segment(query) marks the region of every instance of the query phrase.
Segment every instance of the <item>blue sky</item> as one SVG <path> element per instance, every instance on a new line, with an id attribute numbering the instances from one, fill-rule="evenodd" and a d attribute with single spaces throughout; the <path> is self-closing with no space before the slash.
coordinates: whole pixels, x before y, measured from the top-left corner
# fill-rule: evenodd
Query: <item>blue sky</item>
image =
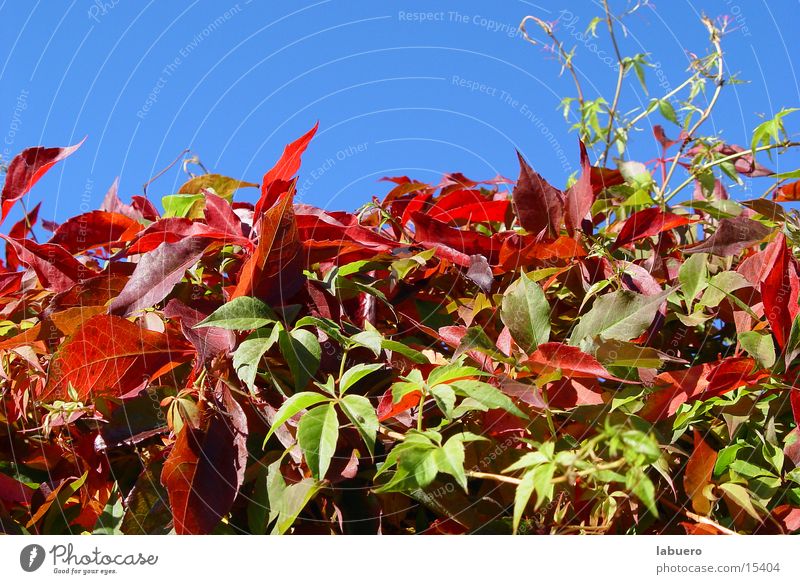
<path id="1" fill-rule="evenodd" d="M 0 1 L 0 154 L 5 160 L 31 145 L 64 146 L 89 136 L 81 150 L 55 168 L 31 191 L 30 202 L 43 201 L 43 217 L 58 221 L 97 205 L 116 176 L 121 176 L 121 196 L 141 194 L 142 184 L 189 146 L 212 171 L 257 182 L 288 143 L 320 120 L 320 131 L 304 159 L 300 188 L 301 201 L 333 209 L 354 209 L 389 188 L 379 177 L 404 174 L 432 182 L 445 172 L 460 171 L 473 178 L 516 177 L 515 147 L 543 174 L 559 185 L 578 167 L 577 142 L 556 108 L 561 97 L 575 93 L 568 77 L 558 78 L 558 65 L 514 32 L 522 17 L 532 13 L 550 21 L 571 12 L 574 32 L 581 32 L 601 8 L 592 1 L 529 2 L 520 0 L 435 2 L 407 0 L 387 2 L 341 0 L 278 2 L 249 1 L 137 2 L 122 0 L 55 2 Z M 800 63 L 800 40 L 791 31 L 800 11 L 798 0 L 718 0 L 712 1 L 658 0 L 628 19 L 629 33 L 620 40 L 624 54 L 647 52 L 658 67 L 646 72 L 655 96 L 658 83 L 675 88 L 684 78 L 688 52 L 706 54 L 707 36 L 698 15 L 729 15 L 737 28 L 725 38 L 729 69 L 750 83 L 731 87 L 708 126 L 724 130 L 729 142 L 748 143 L 747 129 L 784 107 L 800 106 L 800 87 L 794 62 Z M 577 41 L 576 64 L 590 94 L 611 94 L 614 75 L 604 59 L 609 49 L 603 29 L 595 47 Z M 176 167 L 149 188 L 151 199 L 175 192 L 186 176 Z M 628 109 L 645 99 L 634 76 L 625 81 Z M 658 151 L 648 132 L 640 137 L 640 157 L 652 158 Z M 615 12 L 626 9 L 627 0 L 610 0 Z M 784 163 L 777 170 L 793 170 Z"/>

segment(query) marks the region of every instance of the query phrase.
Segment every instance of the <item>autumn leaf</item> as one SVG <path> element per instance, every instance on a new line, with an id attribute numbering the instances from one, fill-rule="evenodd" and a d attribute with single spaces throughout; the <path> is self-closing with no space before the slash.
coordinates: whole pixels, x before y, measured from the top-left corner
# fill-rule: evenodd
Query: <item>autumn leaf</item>
<path id="1" fill-rule="evenodd" d="M 550 184 L 530 167 L 518 151 L 518 157 L 520 165 L 520 175 L 512 193 L 512 197 L 516 214 L 522 227 L 540 239 L 545 237 L 552 239 L 558 236 L 564 213 L 564 196 L 562 192 Z"/>
<path id="2" fill-rule="evenodd" d="M 141 230 L 142 226 L 136 221 L 122 214 L 104 211 L 93 211 L 70 218 L 59 226 L 48 243 L 62 246 L 73 254 L 82 252 L 97 247 L 108 246 L 113 243 L 121 244 L 130 240 Z"/>
<path id="3" fill-rule="evenodd" d="M 299 169 L 302 155 L 315 135 L 319 125 L 317 121 L 314 127 L 305 134 L 290 144 L 286 146 L 281 157 L 274 167 L 264 175 L 261 186 L 261 196 L 254 209 L 254 221 L 259 221 L 264 213 L 275 204 L 281 194 L 287 190 L 282 185 L 277 189 L 273 188 L 276 183 L 288 183 Z"/>
<path id="4" fill-rule="evenodd" d="M 163 467 L 161 481 L 168 493 L 176 533 L 180 535 L 209 534 L 230 509 L 242 483 L 247 462 L 246 442 L 248 433 L 247 420 L 241 407 L 232 397 L 229 390 L 220 382 L 211 401 L 205 400 L 200 402 L 201 428 L 193 428 L 187 424 L 183 426 Z"/>
<path id="5" fill-rule="evenodd" d="M 28 239 L 14 240 L 0 233 L 0 238 L 5 239 L 8 244 L 12 246 L 20 262 L 32 268 L 44 288 L 57 292 L 63 292 L 82 280 L 93 276 L 97 273 L 80 262 L 62 246 L 50 243 L 40 244 Z"/>
<path id="6" fill-rule="evenodd" d="M 586 148 L 583 142 L 579 140 L 580 151 L 581 173 L 577 181 L 565 192 L 564 215 L 565 225 L 569 234 L 573 236 L 582 226 L 582 222 L 587 218 L 595 199 L 591 178 L 592 168 Z"/>
<path id="7" fill-rule="evenodd" d="M 691 223 L 691 218 L 664 211 L 656 207 L 652 207 L 632 214 L 625 222 L 611 246 L 614 249 L 625 246 L 636 241 Z"/>
<path id="8" fill-rule="evenodd" d="M 232 299 L 244 296 L 254 296 L 270 301 L 288 301 L 302 286 L 302 268 L 300 260 L 300 244 L 297 231 L 297 225 L 293 208 L 293 191 L 281 196 L 276 205 L 266 211 L 260 219 L 260 233 L 257 247 L 241 268 L 237 284 L 230 297 Z"/>
<path id="9" fill-rule="evenodd" d="M 238 189 L 248 187 L 258 187 L 258 184 L 238 180 L 219 174 L 210 173 L 194 177 L 182 185 L 178 191 L 179 194 L 200 194 L 206 189 L 212 189 L 217 196 L 226 200 L 231 201 L 234 194 Z"/>
<path id="10" fill-rule="evenodd" d="M 582 352 L 579 348 L 556 342 L 540 344 L 524 363 L 535 373 L 544 377 L 558 371 L 563 377 L 594 379 L 620 380 L 608 372 L 593 356 Z"/>
<path id="11" fill-rule="evenodd" d="M 0 219 L 0 224 L 4 222 L 13 205 L 26 194 L 27 194 L 43 175 L 58 162 L 66 158 L 76 151 L 83 143 L 85 139 L 79 143 L 70 147 L 58 148 L 35 147 L 27 149 L 13 158 L 8 167 L 4 185 L 0 199 L 2 203 L 2 215 Z"/>
<path id="12" fill-rule="evenodd" d="M 694 512 L 704 516 L 710 515 L 712 502 L 707 496 L 706 489 L 711 483 L 712 474 L 717 460 L 717 453 L 703 439 L 699 432 L 694 430 L 694 449 L 686 464 L 683 481 L 684 488 L 691 501 Z"/>
<path id="13" fill-rule="evenodd" d="M 183 339 L 169 332 L 161 333 L 144 329 L 123 318 L 101 314 L 91 318 L 63 343 L 53 356 L 49 369 L 47 382 L 41 397 L 43 401 L 63 400 L 70 401 L 69 388 L 73 388 L 79 401 L 85 401 L 91 397 L 105 395 L 121 397 L 141 388 L 151 379 L 167 372 L 179 364 L 191 358 L 194 352 L 190 344 Z"/>
<path id="14" fill-rule="evenodd" d="M 174 244 L 163 243 L 155 250 L 141 257 L 128 283 L 110 305 L 108 313 L 124 316 L 128 316 L 138 311 L 152 306 L 162 301 L 170 294 L 177 283 L 182 280 L 186 271 L 202 258 L 209 241 L 201 238 L 187 238 Z"/>
<path id="15" fill-rule="evenodd" d="M 743 250 L 756 244 L 766 237 L 770 231 L 763 223 L 741 216 L 730 219 L 721 219 L 717 228 L 712 235 L 695 245 L 684 249 L 684 253 L 707 253 L 723 257 L 734 256 Z"/>
<path id="16" fill-rule="evenodd" d="M 435 249 L 438 255 L 457 265 L 467 268 L 471 265 L 470 255 L 484 255 L 490 264 L 495 264 L 499 246 L 491 238 L 476 231 L 461 230 L 450 226 L 446 223 L 432 218 L 421 212 L 414 212 L 412 216 L 415 229 L 415 240 L 429 248 Z"/>
<path id="17" fill-rule="evenodd" d="M 798 273 L 798 263 L 786 244 L 784 235 L 780 232 L 765 250 L 765 255 L 769 256 L 774 254 L 775 260 L 771 268 L 766 274 L 760 285 L 760 290 L 765 312 L 773 334 L 780 348 L 784 348 L 790 335 L 792 324 L 800 311 L 798 300 L 800 293 L 800 277 Z"/>

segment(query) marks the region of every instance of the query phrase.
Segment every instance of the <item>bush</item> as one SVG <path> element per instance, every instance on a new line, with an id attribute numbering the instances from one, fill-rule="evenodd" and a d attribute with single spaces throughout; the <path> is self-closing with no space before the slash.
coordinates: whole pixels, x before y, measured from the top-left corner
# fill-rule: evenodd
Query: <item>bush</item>
<path id="1" fill-rule="evenodd" d="M 565 108 L 577 107 L 581 170 L 564 190 L 547 183 L 521 156 L 517 183 L 500 178 L 481 182 L 451 173 L 437 186 L 393 176 L 389 193 L 353 214 L 293 204 L 296 174 L 316 127 L 290 145 L 259 186 L 211 173 L 193 177 L 175 194 L 163 198 L 163 214 L 143 195 L 123 203 L 112 186 L 101 209 L 66 220 L 44 244 L 32 237 L 38 206 L 8 231 L 5 272 L 0 273 L 3 436 L 0 440 L 0 525 L 10 533 L 370 533 L 789 533 L 800 529 L 800 391 L 795 387 L 800 353 L 798 219 L 780 204 L 800 191 L 798 172 L 776 176 L 755 159 L 794 146 L 783 125 L 787 111 L 758 127 L 748 150 L 699 133 L 725 83 L 720 25 L 705 19 L 714 50 L 695 62 L 680 102 L 677 92 L 632 115 L 619 113 L 619 87 L 613 100 L 566 99 Z M 3 218 L 49 168 L 78 148 L 29 148 L 10 162 L 2 195 Z M 664 155 L 650 167 L 628 159 L 628 135 L 657 112 L 682 126 L 676 141 L 654 126 Z M 777 199 L 729 199 L 723 181 L 739 183 L 741 176 L 766 180 Z M 573 58 L 546 22 L 528 17 L 540 26 L 569 71 Z M 620 59 L 619 78 L 648 66 L 644 55 Z M 261 186 L 256 205 L 236 200 L 239 190 Z M 695 194 L 680 203 L 673 198 L 691 185 Z M 678 186 L 671 181 L 682 167 L 689 171 Z M 618 152 L 613 168 L 606 167 L 612 148 Z M 695 106 L 706 86 L 706 107 Z M 593 166 L 587 148 L 600 155 Z"/>

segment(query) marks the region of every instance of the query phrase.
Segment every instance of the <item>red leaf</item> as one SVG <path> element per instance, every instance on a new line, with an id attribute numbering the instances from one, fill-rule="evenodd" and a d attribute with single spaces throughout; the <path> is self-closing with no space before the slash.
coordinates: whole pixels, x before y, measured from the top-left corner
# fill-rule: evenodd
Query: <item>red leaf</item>
<path id="1" fill-rule="evenodd" d="M 394 417 L 418 405 L 422 394 L 420 391 L 413 391 L 403 396 L 397 403 L 393 403 L 392 391 L 390 387 L 383 395 L 377 409 L 378 420 L 381 422 Z"/>
<path id="2" fill-rule="evenodd" d="M 61 345 L 51 360 L 47 383 L 41 398 L 51 401 L 58 399 L 72 401 L 67 392 L 69 384 L 74 388 L 80 401 L 84 401 L 93 396 L 107 395 L 121 397 L 144 386 L 149 380 L 165 373 L 191 357 L 194 352 L 188 342 L 173 334 L 146 330 L 123 318 L 101 314 L 91 318 Z"/>
<path id="3" fill-rule="evenodd" d="M 248 249 L 253 249 L 253 242 L 240 233 L 231 233 L 218 230 L 198 221 L 185 218 L 164 218 L 155 222 L 142 231 L 125 251 L 123 255 L 143 254 L 153 250 L 165 243 L 175 243 L 186 238 L 204 238 L 213 240 L 224 244 L 239 245 Z"/>
<path id="4" fill-rule="evenodd" d="M 13 205 L 26 194 L 53 165 L 69 156 L 83 144 L 83 140 L 79 143 L 70 147 L 58 148 L 35 147 L 26 149 L 20 154 L 14 157 L 8 167 L 5 182 L 0 199 L 2 203 L 2 215 L 0 219 L 0 224 L 4 222 Z"/>
<path id="5" fill-rule="evenodd" d="M 443 221 L 455 221 L 472 223 L 479 222 L 504 222 L 510 205 L 509 200 L 485 200 L 477 202 L 463 205 L 454 209 L 431 209 L 430 216 Z"/>
<path id="6" fill-rule="evenodd" d="M 585 146 L 582 141 L 579 141 L 581 166 L 581 175 L 575 184 L 567 190 L 565 195 L 564 214 L 565 224 L 568 232 L 572 237 L 576 231 L 581 228 L 583 220 L 587 218 L 595 199 L 595 195 L 591 183 L 591 164 Z"/>
<path id="7" fill-rule="evenodd" d="M 230 204 L 225 199 L 205 190 L 206 204 L 204 214 L 207 225 L 214 230 L 237 237 L 244 237 L 243 226 L 241 219 L 237 216 Z"/>
<path id="8" fill-rule="evenodd" d="M 161 481 L 168 493 L 176 534 L 200 535 L 210 533 L 230 510 L 243 481 L 247 460 L 246 442 L 248 431 L 246 418 L 240 406 L 232 397 L 229 390 L 220 381 L 217 393 L 213 398 L 213 407 L 206 399 L 200 402 L 200 417 L 203 422 L 201 428 L 192 428 L 188 423 L 184 425 L 163 467 Z"/>
<path id="9" fill-rule="evenodd" d="M 662 210 L 656 207 L 652 207 L 635 213 L 626 220 L 616 239 L 612 244 L 612 250 L 644 238 L 653 236 L 686 224 L 691 223 L 691 219 Z"/>
<path id="10" fill-rule="evenodd" d="M 79 253 L 97 247 L 109 246 L 113 243 L 130 241 L 142 227 L 137 221 L 118 213 L 102 211 L 92 211 L 69 219 L 58 227 L 49 243 L 60 245 L 72 253 Z"/>
<path id="11" fill-rule="evenodd" d="M 717 454 L 702 438 L 699 432 L 694 430 L 694 450 L 687 462 L 683 480 L 683 484 L 687 495 L 691 500 L 694 511 L 701 515 L 708 515 L 711 510 L 711 502 L 702 491 L 711 483 L 712 474 L 717 458 Z"/>
<path id="12" fill-rule="evenodd" d="M 776 192 L 775 200 L 781 202 L 792 201 L 796 201 L 800 200 L 800 181 L 796 181 L 791 183 L 785 184 L 778 188 Z"/>
<path id="13" fill-rule="evenodd" d="M 0 272 L 0 299 L 19 290 L 22 278 L 24 274 L 21 272 Z"/>
<path id="14" fill-rule="evenodd" d="M 290 181 L 300 168 L 302 155 L 317 131 L 319 123 L 317 122 L 311 130 L 284 148 L 283 154 L 275 166 L 264 175 L 261 187 L 262 193 L 260 198 L 255 207 L 254 212 L 255 222 L 259 219 L 264 212 L 275 204 L 276 200 L 285 189 L 277 191 L 269 189 L 275 181 Z"/>
<path id="15" fill-rule="evenodd" d="M 530 167 L 519 152 L 517 152 L 520 165 L 520 175 L 512 193 L 513 204 L 521 226 L 538 238 L 548 237 L 553 238 L 557 237 L 561 226 L 564 212 L 564 196 L 562 192 L 551 185 Z"/>
<path id="16" fill-rule="evenodd" d="M 172 291 L 175 285 L 182 280 L 186 271 L 201 259 L 209 241 L 201 238 L 188 238 L 174 244 L 164 243 L 155 250 L 141 256 L 131 277 L 124 288 L 111 304 L 108 313 L 124 316 L 130 315 L 140 310 L 151 307 L 166 298 Z"/>
<path id="17" fill-rule="evenodd" d="M 226 354 L 234 348 L 236 339 L 232 331 L 214 327 L 205 327 L 198 329 L 192 327 L 206 318 L 207 314 L 188 306 L 177 299 L 171 299 L 163 310 L 164 316 L 172 320 L 178 320 L 181 325 L 181 329 L 186 339 L 190 341 L 197 351 L 200 363 L 221 354 Z"/>
<path id="18" fill-rule="evenodd" d="M 565 378 L 547 385 L 548 402 L 547 406 L 557 409 L 570 409 L 578 406 L 591 405 L 598 405 L 604 403 L 602 395 L 602 389 L 596 382 L 588 380 L 580 380 L 573 378 Z"/>
<path id="19" fill-rule="evenodd" d="M 36 223 L 41 203 L 38 203 L 29 213 L 19 221 L 13 225 L 8 234 L 12 239 L 26 239 L 32 230 L 32 226 Z M 20 266 L 17 255 L 14 250 L 13 246 L 6 246 L 6 262 L 8 270 L 17 270 Z"/>
<path id="20" fill-rule="evenodd" d="M 748 357 L 730 357 L 717 362 L 700 364 L 686 369 L 664 372 L 655 377 L 654 384 L 659 389 L 648 396 L 646 405 L 638 414 L 649 421 L 656 421 L 673 415 L 683 403 L 690 403 L 699 399 L 706 399 L 724 394 L 744 385 L 751 385 L 769 374 L 761 371 L 753 371 L 755 364 L 754 360 Z"/>
<path id="21" fill-rule="evenodd" d="M 119 178 L 117 177 L 114 182 L 108 190 L 100 207 L 100 210 L 114 213 L 118 213 L 136 221 L 143 219 L 143 215 L 132 206 L 123 203 L 118 196 L 118 188 Z"/>
<path id="22" fill-rule="evenodd" d="M 594 195 L 596 196 L 605 189 L 625 183 L 624 177 L 619 170 L 600 167 L 591 167 L 591 182 Z"/>
<path id="23" fill-rule="evenodd" d="M 0 474 L 0 502 L 13 504 L 30 505 L 34 490 L 13 478 L 1 473 Z"/>
<path id="24" fill-rule="evenodd" d="M 437 250 L 438 255 L 460 266 L 469 268 L 471 255 L 483 255 L 488 258 L 490 264 L 496 264 L 499 247 L 493 239 L 475 231 L 462 230 L 452 227 L 421 212 L 417 212 L 412 215 L 415 228 L 415 241 Z"/>
<path id="25" fill-rule="evenodd" d="M 677 143 L 675 140 L 672 140 L 667 137 L 663 128 L 661 125 L 654 125 L 653 128 L 653 133 L 655 138 L 659 143 L 661 145 L 662 149 L 666 150 L 673 145 Z"/>
<path id="26" fill-rule="evenodd" d="M 717 228 L 711 236 L 693 246 L 683 250 L 684 254 L 697 253 L 707 253 L 724 257 L 738 255 L 741 251 L 758 243 L 772 231 L 762 223 L 742 216 L 729 219 L 721 219 Z"/>
<path id="27" fill-rule="evenodd" d="M 13 248 L 21 263 L 27 265 L 34 270 L 44 288 L 57 292 L 65 291 L 80 281 L 96 274 L 93 270 L 85 266 L 61 246 L 49 243 L 39 244 L 30 240 L 15 240 L 0 234 Z"/>
<path id="28" fill-rule="evenodd" d="M 288 299 L 302 287 L 302 269 L 297 224 L 292 203 L 294 192 L 284 194 L 273 207 L 267 210 L 260 218 L 259 240 L 255 250 L 242 266 L 236 287 L 232 294 L 231 299 L 242 296 L 256 296 L 269 302 Z"/>
<path id="29" fill-rule="evenodd" d="M 525 362 L 533 372 L 539 375 L 547 375 L 559 371 L 565 378 L 579 378 L 619 380 L 609 372 L 592 356 L 575 347 L 556 342 L 549 342 L 540 345 L 529 357 Z"/>
<path id="30" fill-rule="evenodd" d="M 800 279 L 798 275 L 798 264 L 791 251 L 786 244 L 784 234 L 780 232 L 764 251 L 767 255 L 771 252 L 775 253 L 775 261 L 771 269 L 767 273 L 760 285 L 760 290 L 765 312 L 773 334 L 780 348 L 784 348 L 789 336 L 792 325 L 800 309 L 798 305 L 798 294 L 800 287 Z"/>
<path id="31" fill-rule="evenodd" d="M 145 197 L 138 195 L 134 195 L 132 198 L 132 207 L 137 213 L 141 214 L 143 218 L 149 221 L 156 221 L 161 217 L 158 211 L 151 201 Z"/>

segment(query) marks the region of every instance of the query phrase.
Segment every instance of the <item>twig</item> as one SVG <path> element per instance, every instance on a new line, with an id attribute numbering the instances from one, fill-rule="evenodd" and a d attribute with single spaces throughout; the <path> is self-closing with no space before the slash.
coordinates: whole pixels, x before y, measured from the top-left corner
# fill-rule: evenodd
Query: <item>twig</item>
<path id="1" fill-rule="evenodd" d="M 711 99 L 707 106 L 693 126 L 688 130 L 679 150 L 676 154 L 661 187 L 660 192 L 663 207 L 669 199 L 664 197 L 669 182 L 677 167 L 681 156 L 690 142 L 693 140 L 695 133 L 710 115 L 715 106 L 724 85 L 724 57 L 721 45 L 719 32 L 711 21 L 707 16 L 703 16 L 702 20 L 708 29 L 711 35 L 711 41 L 715 48 L 717 65 L 717 73 L 715 79 L 715 89 Z"/>
<path id="2" fill-rule="evenodd" d="M 727 162 L 749 155 L 760 152 L 780 148 L 790 148 L 800 146 L 800 142 L 793 142 L 789 141 L 761 146 L 754 149 L 747 149 L 712 161 L 702 165 L 695 170 L 700 171 L 706 170 Z M 697 179 L 694 173 L 674 189 L 669 196 L 665 198 L 664 203 L 668 202 L 680 191 Z"/>
<path id="3" fill-rule="evenodd" d="M 143 185 L 143 193 L 145 197 L 147 194 L 147 187 L 152 183 L 159 178 L 164 174 L 171 168 L 180 161 L 181 157 L 190 152 L 190 148 L 186 148 L 167 166 L 159 172 L 149 180 Z"/>
<path id="4" fill-rule="evenodd" d="M 606 131 L 606 145 L 604 149 L 602 160 L 605 166 L 612 143 L 612 133 L 614 120 L 620 97 L 625 71 L 623 62 L 614 31 L 611 12 L 609 8 L 607 0 L 603 0 L 603 5 L 605 13 L 607 25 L 612 43 L 619 67 L 614 96 L 609 111 L 609 119 Z"/>
<path id="5" fill-rule="evenodd" d="M 533 20 L 545 33 L 553 42 L 558 51 L 560 57 L 563 61 L 561 65 L 568 70 L 573 78 L 577 93 L 577 97 L 581 110 L 583 109 L 584 99 L 583 93 L 578 76 L 572 64 L 571 57 L 563 48 L 563 43 L 557 39 L 550 24 L 535 16 L 531 15 L 524 17 L 519 27 L 526 41 L 534 45 L 541 44 L 529 36 L 526 29 L 526 24 L 528 20 Z"/>
<path id="6" fill-rule="evenodd" d="M 710 526 L 727 535 L 740 535 L 736 532 L 723 526 L 711 519 L 694 513 L 673 503 L 667 499 L 662 498 L 660 502 L 675 511 L 681 512 L 688 518 L 698 523 Z"/>

